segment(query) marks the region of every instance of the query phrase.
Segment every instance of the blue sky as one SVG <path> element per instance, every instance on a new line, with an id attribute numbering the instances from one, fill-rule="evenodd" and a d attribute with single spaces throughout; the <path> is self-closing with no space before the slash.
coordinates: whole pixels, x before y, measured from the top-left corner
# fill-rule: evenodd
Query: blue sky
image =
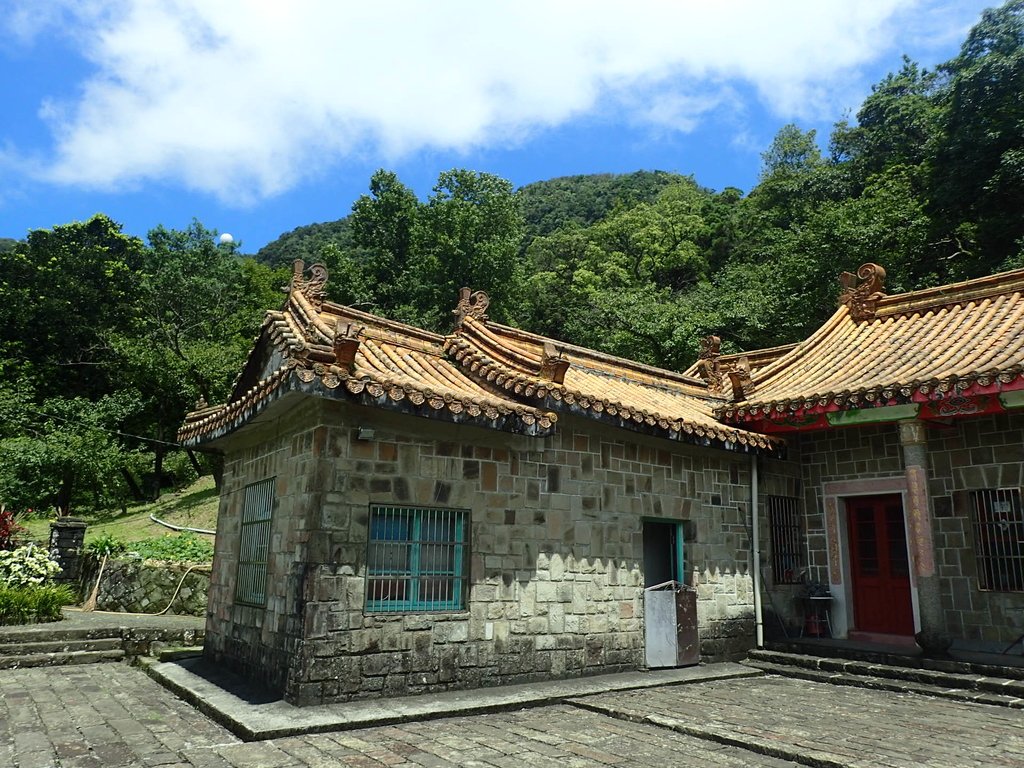
<path id="1" fill-rule="evenodd" d="M 715 0 L 545 0 L 485 3 L 478 0 L 393 0 L 388 3 L 327 0 L 0 0 L 0 237 L 23 238 L 27 231 L 106 213 L 140 236 L 158 224 L 182 229 L 195 217 L 212 229 L 232 233 L 249 253 L 296 226 L 343 217 L 377 168 L 388 167 L 425 199 L 442 170 L 463 166 L 504 176 L 517 186 L 562 175 L 656 169 L 692 174 L 705 187 L 750 189 L 756 182 L 761 154 L 780 127 L 789 122 L 816 129 L 824 142 L 833 122 L 853 114 L 872 85 L 899 66 L 904 53 L 928 68 L 950 58 L 989 2 L 970 0 Z"/>

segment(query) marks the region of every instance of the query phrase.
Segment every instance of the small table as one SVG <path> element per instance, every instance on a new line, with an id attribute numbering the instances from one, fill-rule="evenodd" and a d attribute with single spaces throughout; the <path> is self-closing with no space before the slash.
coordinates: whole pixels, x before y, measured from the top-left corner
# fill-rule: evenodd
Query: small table
<path id="1" fill-rule="evenodd" d="M 830 617 L 830 607 L 833 599 L 831 595 L 824 596 L 811 596 L 801 598 L 803 602 L 803 620 L 800 637 L 808 636 L 820 638 L 825 637 L 831 638 L 833 636 Z"/>

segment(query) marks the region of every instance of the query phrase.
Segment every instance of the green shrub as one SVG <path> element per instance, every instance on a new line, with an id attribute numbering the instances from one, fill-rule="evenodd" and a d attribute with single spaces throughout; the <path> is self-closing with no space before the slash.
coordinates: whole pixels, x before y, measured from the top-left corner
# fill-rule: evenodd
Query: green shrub
<path id="1" fill-rule="evenodd" d="M 62 618 L 61 607 L 73 604 L 78 601 L 74 592 L 68 585 L 45 585 L 34 588 L 35 596 L 35 610 L 37 621 L 54 621 Z"/>
<path id="2" fill-rule="evenodd" d="M 130 550 L 144 559 L 148 559 L 195 563 L 211 562 L 213 554 L 213 543 L 190 532 L 185 532 L 180 534 L 167 535 L 162 537 L 142 540 L 128 545 Z"/>
<path id="3" fill-rule="evenodd" d="M 71 589 L 64 585 L 43 585 L 32 584 L 25 586 L 0 586 L 0 625 L 19 624 L 34 622 L 55 621 L 62 618 L 61 609 L 64 605 L 72 604 L 77 600 Z"/>
<path id="4" fill-rule="evenodd" d="M 115 558 L 129 549 L 128 544 L 122 540 L 110 534 L 103 534 L 91 540 L 84 546 L 87 553 L 98 559 L 106 556 Z"/>
<path id="5" fill-rule="evenodd" d="M 0 585 L 8 587 L 23 587 L 42 584 L 60 572 L 61 568 L 51 557 L 45 548 L 30 544 L 12 550 L 0 551 Z"/>

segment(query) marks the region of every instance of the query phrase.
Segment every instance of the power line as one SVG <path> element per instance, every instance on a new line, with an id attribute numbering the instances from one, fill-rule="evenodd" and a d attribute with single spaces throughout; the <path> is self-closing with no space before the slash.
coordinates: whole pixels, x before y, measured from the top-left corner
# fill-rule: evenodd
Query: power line
<path id="1" fill-rule="evenodd" d="M 177 442 L 172 442 L 131 434 L 97 425 L 68 419 L 32 409 L 24 408 L 24 412 L 32 414 L 50 419 L 54 419 L 68 424 L 95 429 L 123 437 L 135 439 L 150 443 L 169 446 L 177 448 L 188 449 L 187 447 Z"/>

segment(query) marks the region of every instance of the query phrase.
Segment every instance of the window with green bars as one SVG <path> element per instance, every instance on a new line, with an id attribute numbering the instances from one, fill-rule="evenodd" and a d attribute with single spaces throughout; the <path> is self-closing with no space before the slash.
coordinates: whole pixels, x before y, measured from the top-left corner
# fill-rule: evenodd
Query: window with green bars
<path id="1" fill-rule="evenodd" d="M 244 490 L 240 536 L 239 557 L 235 592 L 236 602 L 249 605 L 262 606 L 266 603 L 267 566 L 276 480 L 271 478 L 246 486 Z"/>
<path id="2" fill-rule="evenodd" d="M 466 510 L 373 506 L 370 515 L 368 544 L 366 612 L 418 612 L 459 610 L 465 608 L 468 563 L 469 515 Z"/>

